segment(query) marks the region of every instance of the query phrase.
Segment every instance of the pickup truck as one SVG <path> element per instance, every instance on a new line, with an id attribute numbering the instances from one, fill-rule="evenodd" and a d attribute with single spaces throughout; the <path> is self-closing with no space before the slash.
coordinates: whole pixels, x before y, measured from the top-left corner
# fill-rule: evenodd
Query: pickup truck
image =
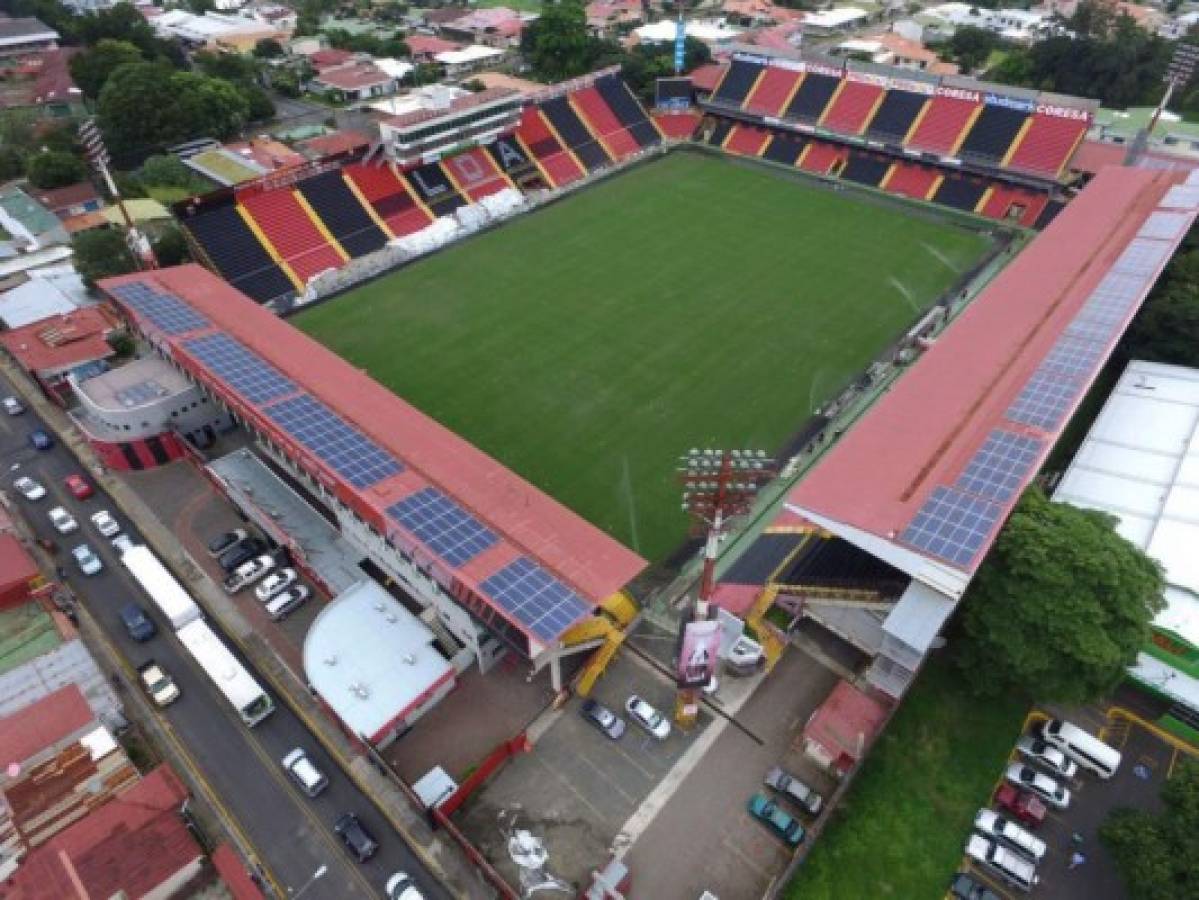
<path id="1" fill-rule="evenodd" d="M 179 698 L 180 690 L 173 680 L 159 664 L 152 660 L 138 668 L 140 679 L 144 688 L 159 707 L 165 707 Z"/>

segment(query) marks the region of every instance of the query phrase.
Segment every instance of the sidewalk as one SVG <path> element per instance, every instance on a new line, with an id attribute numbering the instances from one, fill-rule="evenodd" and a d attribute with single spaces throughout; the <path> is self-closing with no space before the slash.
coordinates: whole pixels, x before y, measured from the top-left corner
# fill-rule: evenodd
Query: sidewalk
<path id="1" fill-rule="evenodd" d="M 9 358 L 0 356 L 0 367 L 19 389 L 29 403 L 107 492 L 125 515 L 135 522 L 148 544 L 273 688 L 358 786 L 375 804 L 437 879 L 456 896 L 481 900 L 495 896 L 459 853 L 436 834 L 408 800 L 329 719 L 300 676 L 278 656 L 217 585 L 201 569 L 172 532 L 129 486 L 103 468 L 83 438 L 75 431 L 64 411 L 50 403 Z"/>

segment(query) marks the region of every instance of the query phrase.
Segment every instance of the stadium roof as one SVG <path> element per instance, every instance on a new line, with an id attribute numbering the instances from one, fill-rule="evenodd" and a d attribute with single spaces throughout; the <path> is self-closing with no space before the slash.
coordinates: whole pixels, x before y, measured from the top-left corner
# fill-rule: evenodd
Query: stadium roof
<path id="1" fill-rule="evenodd" d="M 792 510 L 952 597 L 960 596 L 1011 510 L 1199 211 L 1199 181 L 1175 187 L 1184 177 L 1180 173 L 1106 167 L 996 279 L 796 487 L 786 502 Z"/>
<path id="2" fill-rule="evenodd" d="M 414 407 L 341 358 L 196 264 L 103 280 L 99 286 L 123 306 L 151 339 L 211 386 L 245 418 L 267 434 L 403 551 L 416 553 L 484 599 L 499 615 L 540 644 L 552 643 L 600 601 L 626 585 L 646 565 L 645 560 Z"/>

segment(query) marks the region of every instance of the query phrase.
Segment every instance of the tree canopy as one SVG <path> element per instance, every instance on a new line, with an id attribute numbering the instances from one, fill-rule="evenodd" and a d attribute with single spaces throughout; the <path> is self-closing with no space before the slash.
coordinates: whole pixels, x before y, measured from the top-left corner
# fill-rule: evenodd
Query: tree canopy
<path id="1" fill-rule="evenodd" d="M 964 72 L 972 72 L 984 66 L 991 54 L 1001 43 L 999 36 L 993 31 L 973 26 L 963 26 L 957 28 L 952 36 L 946 43 L 942 51 L 944 58 L 957 63 Z"/>
<path id="2" fill-rule="evenodd" d="M 143 61 L 141 49 L 126 41 L 106 38 L 101 40 L 93 47 L 71 57 L 69 67 L 73 80 L 86 96 L 93 99 L 97 98 L 110 75 L 121 66 Z"/>
<path id="3" fill-rule="evenodd" d="M 1083 702 L 1105 694 L 1119 682 L 1149 636 L 1152 617 L 1162 606 L 1163 579 L 1159 565 L 1115 532 L 1113 516 L 1050 501 L 1038 488 L 1032 488 L 1023 496 L 965 597 L 957 659 L 964 675 L 981 695 L 1014 690 L 1043 701 Z"/>
<path id="4" fill-rule="evenodd" d="M 674 76 L 674 44 L 670 42 L 653 42 L 634 46 L 624 58 L 622 76 L 631 89 L 644 99 L 649 100 L 653 97 L 656 78 Z M 684 71 L 689 71 L 711 60 L 711 51 L 708 45 L 692 37 L 686 37 L 684 48 Z"/>
<path id="5" fill-rule="evenodd" d="M 72 244 L 74 264 L 85 284 L 91 289 L 97 280 L 134 271 L 137 267 L 134 258 L 127 246 L 122 233 L 113 228 L 101 228 L 78 232 L 72 238 Z"/>
<path id="6" fill-rule="evenodd" d="M 1145 811 L 1124 808 L 1115 810 L 1100 828 L 1100 839 L 1112 854 L 1128 896 L 1133 900 L 1176 900 L 1199 897 L 1199 761 L 1184 757 L 1160 791 L 1164 809 L 1158 816 Z"/>
<path id="7" fill-rule="evenodd" d="M 77 156 L 62 151 L 49 151 L 35 154 L 28 159 L 26 174 L 30 182 L 38 188 L 49 189 L 74 184 L 84 179 L 87 174 L 86 166 Z"/>
<path id="8" fill-rule="evenodd" d="M 536 77 L 546 82 L 555 82 L 584 74 L 602 66 L 605 60 L 618 61 L 621 55 L 619 46 L 593 36 L 587 26 L 585 7 L 582 0 L 545 0 L 539 18 L 527 24 L 522 33 L 520 49 L 523 56 L 532 68 Z"/>

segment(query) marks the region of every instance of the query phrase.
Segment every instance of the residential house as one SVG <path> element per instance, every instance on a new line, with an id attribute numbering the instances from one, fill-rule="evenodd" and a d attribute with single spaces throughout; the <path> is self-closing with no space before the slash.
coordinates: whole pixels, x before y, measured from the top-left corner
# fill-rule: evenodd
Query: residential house
<path id="1" fill-rule="evenodd" d="M 446 76 L 450 78 L 459 78 L 482 69 L 495 67 L 508 59 L 509 55 L 505 50 L 483 45 L 471 45 L 460 50 L 448 51 L 436 54 L 433 61 L 442 66 Z"/>
<path id="2" fill-rule="evenodd" d="M 412 61 L 416 63 L 431 63 L 435 55 L 439 53 L 448 52 L 462 49 L 463 44 L 435 36 L 418 34 L 411 34 L 404 39 L 409 49 Z"/>
<path id="3" fill-rule="evenodd" d="M 99 210 L 104 205 L 93 184 L 86 181 L 58 188 L 46 189 L 29 188 L 30 192 L 34 198 L 48 210 L 62 220 L 85 213 Z"/>
<path id="4" fill-rule="evenodd" d="M 322 69 L 309 83 L 309 90 L 323 94 L 336 102 L 357 102 L 389 95 L 395 92 L 398 87 L 398 80 L 370 60 L 356 59 L 346 63 Z"/>
<path id="5" fill-rule="evenodd" d="M 0 58 L 4 58 L 57 49 L 60 36 L 56 31 L 35 18 L 0 18 Z"/>
<path id="6" fill-rule="evenodd" d="M 259 41 L 266 39 L 284 40 L 290 36 L 290 32 L 284 28 L 245 16 L 220 14 L 211 12 L 199 16 L 181 9 L 174 9 L 150 19 L 151 27 L 162 37 L 178 39 L 189 47 L 244 53 L 250 53 Z"/>
<path id="7" fill-rule="evenodd" d="M 839 7 L 805 14 L 804 25 L 806 30 L 817 36 L 828 36 L 850 32 L 869 23 L 872 15 L 866 10 L 855 7 Z"/>
<path id="8" fill-rule="evenodd" d="M 525 21 L 521 14 L 506 7 L 493 7 L 476 10 L 439 26 L 440 34 L 452 39 L 504 49 L 518 46 Z"/>
<path id="9" fill-rule="evenodd" d="M 91 363 L 107 360 L 116 354 L 107 338 L 123 327 L 114 314 L 103 306 L 89 306 L 68 314 L 45 319 L 0 334 L 0 343 L 19 366 L 36 379 L 47 395 L 65 406 L 73 396 L 68 379 L 73 369 Z"/>
<path id="10" fill-rule="evenodd" d="M 621 36 L 644 23 L 644 12 L 640 0 L 594 0 L 586 6 L 587 25 L 590 32 L 598 38 L 613 38 Z"/>
<path id="11" fill-rule="evenodd" d="M 19 109 L 32 110 L 42 119 L 58 119 L 81 115 L 84 110 L 82 93 L 73 82 L 68 67 L 69 59 L 79 48 L 61 48 L 13 55 L 0 59 L 0 109 Z"/>

